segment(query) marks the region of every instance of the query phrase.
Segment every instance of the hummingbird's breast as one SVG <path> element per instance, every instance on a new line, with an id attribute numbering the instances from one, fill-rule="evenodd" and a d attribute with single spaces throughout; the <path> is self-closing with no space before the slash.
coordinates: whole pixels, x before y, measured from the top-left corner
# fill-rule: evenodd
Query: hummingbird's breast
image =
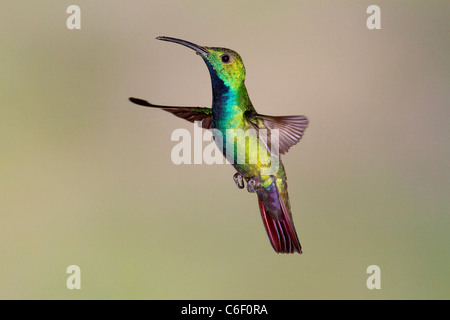
<path id="1" fill-rule="evenodd" d="M 246 118 L 246 112 L 254 109 L 251 103 L 245 86 L 243 81 L 225 84 L 217 75 L 214 71 L 210 69 L 213 93 L 212 112 L 212 124 L 214 139 L 218 147 L 226 158 L 236 169 L 247 177 L 251 177 L 258 175 L 261 167 L 259 161 L 249 161 L 248 159 L 255 159 L 257 149 L 248 148 L 246 144 L 254 146 L 259 145 L 259 140 L 254 129 L 250 132 L 250 125 Z"/>

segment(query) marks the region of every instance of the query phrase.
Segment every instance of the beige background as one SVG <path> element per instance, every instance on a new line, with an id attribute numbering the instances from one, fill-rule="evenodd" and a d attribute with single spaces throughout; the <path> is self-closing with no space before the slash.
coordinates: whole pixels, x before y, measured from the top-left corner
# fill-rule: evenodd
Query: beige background
<path id="1" fill-rule="evenodd" d="M 0 2 L 0 299 L 32 299 L 123 298 L 152 299 L 450 299 L 449 280 L 450 98 L 449 1 L 168 1 L 4 1 Z M 237 189 L 232 179 L 233 169 L 225 165 L 172 165 L 170 133 L 177 128 L 192 128 L 191 124 L 161 111 L 141 108 L 126 101 L 130 95 L 147 99 L 154 103 L 211 106 L 210 78 L 203 61 L 188 49 L 153 39 L 160 35 L 173 36 L 209 46 L 230 47 L 241 54 L 247 69 L 247 88 L 258 112 L 275 115 L 306 114 L 311 122 L 302 141 L 284 157 L 294 218 L 305 254 L 290 256 L 274 254 L 263 228 L 255 195 Z M 71 3 L 81 6 L 82 30 L 70 32 L 66 27 L 66 9 Z M 373 3 L 381 6 L 382 30 L 369 31 L 366 27 L 366 8 Z M 72 264 L 80 265 L 82 289 L 71 291 L 66 288 L 66 267 Z M 381 266 L 381 290 L 366 289 L 366 268 L 373 264 Z"/>

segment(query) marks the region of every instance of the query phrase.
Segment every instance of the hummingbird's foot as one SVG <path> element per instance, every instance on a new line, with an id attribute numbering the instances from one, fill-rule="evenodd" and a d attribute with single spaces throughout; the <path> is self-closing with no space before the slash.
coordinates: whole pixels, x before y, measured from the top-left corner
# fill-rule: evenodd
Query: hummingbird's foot
<path id="1" fill-rule="evenodd" d="M 240 173 L 238 172 L 234 174 L 233 178 L 236 184 L 239 189 L 243 189 L 245 185 L 244 182 L 244 176 Z"/>
<path id="2" fill-rule="evenodd" d="M 260 177 L 256 177 L 250 178 L 247 180 L 247 188 L 248 192 L 252 193 L 256 192 L 259 188 L 264 188 L 264 186 L 269 185 L 270 185 L 275 182 L 276 182 L 276 177 L 273 175 L 270 176 L 270 177 L 262 181 Z"/>
<path id="3" fill-rule="evenodd" d="M 258 187 L 259 187 L 259 183 L 256 179 L 255 177 L 248 179 L 247 184 L 247 188 L 248 192 L 252 193 L 256 192 Z"/>

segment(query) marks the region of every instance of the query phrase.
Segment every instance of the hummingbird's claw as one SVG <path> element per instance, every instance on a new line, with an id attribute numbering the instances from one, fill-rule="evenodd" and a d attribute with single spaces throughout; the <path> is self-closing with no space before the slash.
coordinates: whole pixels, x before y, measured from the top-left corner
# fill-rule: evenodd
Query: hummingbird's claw
<path id="1" fill-rule="evenodd" d="M 259 184 L 256 180 L 255 178 L 250 178 L 247 182 L 247 188 L 248 192 L 252 193 L 256 192 L 257 188 L 258 188 Z"/>
<path id="2" fill-rule="evenodd" d="M 239 189 L 243 189 L 245 185 L 244 182 L 244 176 L 240 173 L 238 172 L 234 174 L 233 178 L 236 184 Z"/>
<path id="3" fill-rule="evenodd" d="M 245 182 L 243 181 L 247 180 L 247 191 L 251 193 L 255 193 L 260 186 L 260 179 L 257 178 L 259 177 L 245 178 L 243 174 L 239 172 L 236 172 L 233 177 L 234 180 L 236 184 L 239 189 L 243 189 L 245 186 Z"/>
<path id="4" fill-rule="evenodd" d="M 270 176 L 270 177 L 262 181 L 260 177 L 254 177 L 247 179 L 247 188 L 248 192 L 252 193 L 257 192 L 258 189 L 262 187 L 262 183 L 266 184 L 266 183 L 270 178 L 270 184 L 276 182 L 276 177 L 273 175 Z"/>

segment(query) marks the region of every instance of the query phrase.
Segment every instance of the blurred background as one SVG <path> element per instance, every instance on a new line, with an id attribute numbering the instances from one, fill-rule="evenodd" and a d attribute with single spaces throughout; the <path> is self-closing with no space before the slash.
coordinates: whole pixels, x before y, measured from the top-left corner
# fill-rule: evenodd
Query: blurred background
<path id="1" fill-rule="evenodd" d="M 36 2 L 4 0 L 0 4 L 0 299 L 450 299 L 449 217 L 450 205 L 450 92 L 449 1 L 394 1 L 132 1 L 42 1 Z M 304 250 L 304 255 L 276 255 L 270 245 L 259 213 L 256 196 L 236 188 L 232 178 L 234 170 L 228 165 L 174 165 L 171 161 L 171 132 L 178 127 L 194 131 L 191 124 L 162 111 L 138 107 L 127 100 L 131 95 L 162 104 L 211 106 L 211 86 L 207 67 L 194 52 L 181 46 L 155 40 L 160 35 L 182 38 L 202 45 L 228 47 L 241 53 L 247 70 L 246 84 L 254 106 L 260 113 L 276 115 L 303 114 L 311 120 L 303 140 L 284 156 L 294 221 Z M 75 264 L 81 268 L 81 290 L 66 289 L 66 267 Z M 81 30 L 68 30 L 66 8 L 73 3 L 81 7 Z M 381 7 L 381 30 L 368 30 L 366 8 L 373 3 Z M 368 290 L 366 268 L 372 264 L 381 267 L 381 290 Z"/>

